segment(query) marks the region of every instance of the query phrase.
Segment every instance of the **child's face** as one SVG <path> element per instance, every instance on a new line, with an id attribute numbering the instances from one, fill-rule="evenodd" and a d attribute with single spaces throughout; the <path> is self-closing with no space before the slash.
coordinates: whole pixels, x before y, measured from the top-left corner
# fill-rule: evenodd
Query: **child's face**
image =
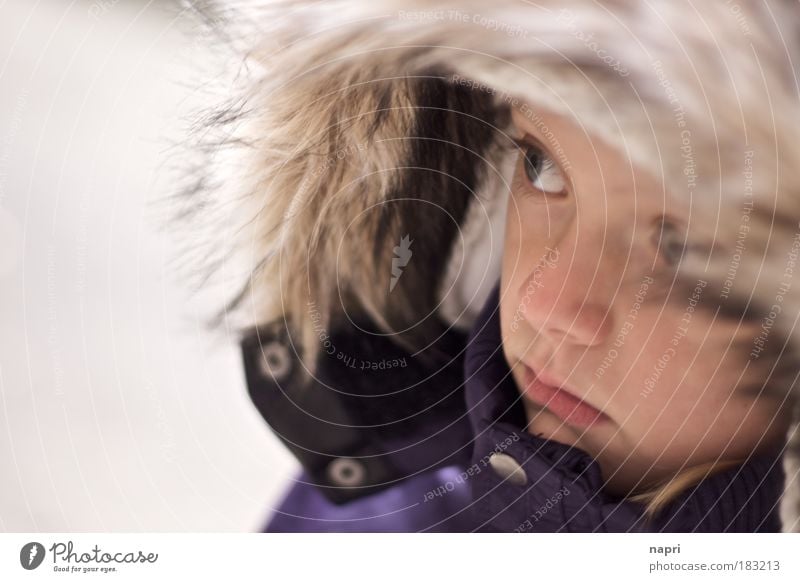
<path id="1" fill-rule="evenodd" d="M 755 394 L 767 377 L 761 365 L 747 361 L 762 322 L 746 325 L 714 317 L 713 310 L 695 306 L 697 297 L 670 287 L 672 279 L 668 253 L 658 249 L 663 220 L 684 232 L 690 210 L 665 197 L 663 185 L 651 175 L 633 168 L 628 159 L 565 117 L 524 107 L 512 112 L 517 137 L 528 136 L 515 171 L 508 211 L 501 283 L 501 321 L 504 353 L 523 397 L 532 433 L 584 449 L 600 462 L 609 491 L 624 494 L 701 462 L 745 457 L 754 451 L 781 445 L 788 419 L 776 397 Z M 532 370 L 588 404 L 574 406 L 578 401 L 532 381 Z M 712 293 L 699 280 L 696 294 Z"/>

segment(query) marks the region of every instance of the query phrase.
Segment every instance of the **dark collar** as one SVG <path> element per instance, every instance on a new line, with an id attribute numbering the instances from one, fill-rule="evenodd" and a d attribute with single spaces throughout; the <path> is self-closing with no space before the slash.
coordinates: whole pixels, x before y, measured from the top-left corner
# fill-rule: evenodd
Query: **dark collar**
<path id="1" fill-rule="evenodd" d="M 248 388 L 251 399 L 270 427 L 301 463 L 315 485 L 334 503 L 344 503 L 398 484 L 406 479 L 441 467 L 466 464 L 470 458 L 472 441 L 463 395 L 463 365 L 466 334 L 442 325 L 442 333 L 429 345 L 413 353 L 398 345 L 391 336 L 378 332 L 370 321 L 346 321 L 331 331 L 319 330 L 320 352 L 315 375 L 308 376 L 296 351 L 300 336 L 283 320 L 248 331 L 241 342 Z"/>

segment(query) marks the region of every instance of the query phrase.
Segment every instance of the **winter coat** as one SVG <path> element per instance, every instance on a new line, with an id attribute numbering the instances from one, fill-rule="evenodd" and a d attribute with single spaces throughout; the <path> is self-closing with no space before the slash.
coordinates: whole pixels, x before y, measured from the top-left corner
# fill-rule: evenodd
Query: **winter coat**
<path id="1" fill-rule="evenodd" d="M 375 340 L 353 327 L 333 334 L 337 352 L 322 358 L 315 384 L 301 397 L 292 380 L 299 362 L 292 357 L 290 336 L 280 322 L 247 338 L 243 344 L 248 383 L 253 402 L 278 435 L 305 465 L 269 519 L 265 532 L 473 532 L 780 532 L 778 510 L 784 479 L 781 454 L 753 456 L 740 466 L 714 474 L 678 496 L 650 522 L 644 519 L 642 505 L 603 493 L 600 467 L 592 457 L 579 448 L 528 434 L 520 396 L 500 348 L 498 287 L 494 287 L 470 334 L 445 336 L 436 347 L 452 357 L 444 359 L 444 368 Z M 365 356 L 351 362 L 338 355 L 348 350 Z M 402 367 L 382 367 L 391 362 L 406 362 Z"/>

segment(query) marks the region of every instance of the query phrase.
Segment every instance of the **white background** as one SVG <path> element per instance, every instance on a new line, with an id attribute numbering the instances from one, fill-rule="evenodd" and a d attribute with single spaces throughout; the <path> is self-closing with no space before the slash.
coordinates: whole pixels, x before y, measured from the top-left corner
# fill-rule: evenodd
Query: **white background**
<path id="1" fill-rule="evenodd" d="M 273 436 L 248 399 L 235 335 L 206 331 L 182 281 L 175 273 L 174 246 L 157 201 L 171 192 L 162 172 L 171 152 L 167 135 L 180 131 L 179 111 L 194 98 L 194 77 L 186 62 L 198 62 L 211 47 L 183 36 L 181 19 L 146 1 L 0 1 L 0 531 L 233 532 L 258 531 L 297 467 Z"/>

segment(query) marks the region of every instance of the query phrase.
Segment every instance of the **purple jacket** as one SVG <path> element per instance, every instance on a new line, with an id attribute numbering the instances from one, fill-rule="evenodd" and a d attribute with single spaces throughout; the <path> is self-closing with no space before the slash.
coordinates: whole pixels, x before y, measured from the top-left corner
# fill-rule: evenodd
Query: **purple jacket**
<path id="1" fill-rule="evenodd" d="M 275 432 L 300 460 L 303 470 L 268 519 L 264 532 L 403 532 L 431 531 L 558 532 L 780 532 L 778 504 L 785 479 L 780 455 L 754 456 L 741 466 L 714 475 L 684 492 L 651 522 L 644 520 L 641 505 L 604 494 L 599 464 L 583 450 L 529 434 L 519 393 L 501 351 L 497 285 L 468 336 L 450 329 L 426 353 L 409 354 L 362 325 L 330 336 L 313 385 L 305 391 L 294 386 L 299 359 L 291 355 L 291 335 L 285 326 L 277 324 L 252 334 L 243 343 L 250 397 Z"/>

